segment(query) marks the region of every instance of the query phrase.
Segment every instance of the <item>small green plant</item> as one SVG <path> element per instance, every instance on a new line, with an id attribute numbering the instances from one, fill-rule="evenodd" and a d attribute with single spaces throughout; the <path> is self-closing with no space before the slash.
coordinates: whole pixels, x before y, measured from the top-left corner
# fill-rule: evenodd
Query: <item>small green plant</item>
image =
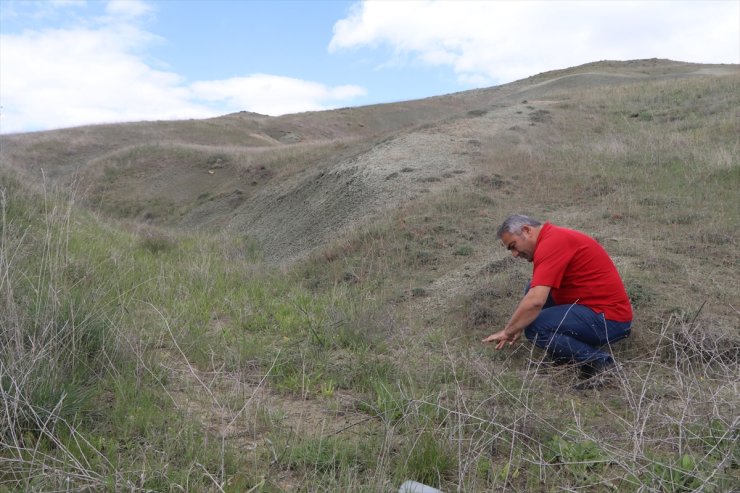
<path id="1" fill-rule="evenodd" d="M 412 288 L 411 293 L 413 297 L 423 297 L 428 295 L 427 290 L 424 288 L 418 287 L 414 287 L 416 288 Z"/>
<path id="2" fill-rule="evenodd" d="M 282 455 L 287 466 L 302 471 L 323 475 L 327 474 L 332 477 L 337 477 L 349 470 L 362 470 L 366 468 L 369 460 L 371 460 L 370 454 L 364 454 L 361 445 L 345 441 L 338 437 L 322 437 L 307 437 L 293 443 L 285 443 L 286 448 Z"/>
<path id="3" fill-rule="evenodd" d="M 559 464 L 569 473 L 581 480 L 587 480 L 590 475 L 599 473 L 603 470 L 607 463 L 607 455 L 600 446 L 591 440 L 587 439 L 580 439 L 576 433 L 569 432 L 562 436 L 556 436 L 551 439 L 546 449 L 545 458 L 548 462 Z"/>
<path id="4" fill-rule="evenodd" d="M 694 491 L 702 485 L 702 480 L 697 474 L 697 465 L 696 460 L 691 454 L 683 454 L 683 455 L 664 462 L 653 462 L 651 465 L 651 470 L 658 486 L 660 490 L 669 493 L 682 493 Z"/>
<path id="5" fill-rule="evenodd" d="M 400 479 L 411 479 L 430 486 L 439 487 L 444 479 L 451 476 L 458 466 L 456 457 L 453 450 L 448 444 L 444 438 L 436 436 L 428 431 L 424 431 L 419 435 L 410 437 L 408 442 L 399 455 L 395 477 Z"/>
<path id="6" fill-rule="evenodd" d="M 405 415 L 408 403 L 407 399 L 400 395 L 400 391 L 396 390 L 388 382 L 379 382 L 374 383 L 373 390 L 373 398 L 372 402 L 367 402 L 361 401 L 358 405 L 359 409 L 382 418 L 385 423 L 394 423 L 403 418 Z"/>
<path id="7" fill-rule="evenodd" d="M 627 293 L 634 308 L 640 308 L 648 305 L 655 299 L 655 294 L 652 288 L 647 285 L 637 281 L 631 281 L 633 282 L 628 282 L 626 287 Z"/>
<path id="8" fill-rule="evenodd" d="M 333 379 L 329 379 L 320 383 L 320 394 L 325 397 L 333 397 L 334 393 L 336 389 L 336 384 Z"/>
<path id="9" fill-rule="evenodd" d="M 466 244 L 465 245 L 461 245 L 457 247 L 453 253 L 453 255 L 462 256 L 468 256 L 472 255 L 474 251 L 474 247 L 472 245 Z"/>

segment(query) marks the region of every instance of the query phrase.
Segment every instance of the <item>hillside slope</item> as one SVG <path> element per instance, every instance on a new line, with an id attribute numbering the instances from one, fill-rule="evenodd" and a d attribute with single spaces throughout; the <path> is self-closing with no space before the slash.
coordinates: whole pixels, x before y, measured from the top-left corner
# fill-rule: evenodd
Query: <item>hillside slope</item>
<path id="1" fill-rule="evenodd" d="M 601 62 L 542 74 L 503 86 L 407 102 L 273 117 L 244 112 L 201 121 L 159 122 L 102 125 L 2 137 L 0 155 L 1 163 L 37 177 L 43 172 L 48 179 L 74 184 L 85 203 L 106 213 L 156 224 L 189 228 L 226 228 L 257 239 L 270 259 L 278 261 L 302 257 L 355 224 L 425 194 L 468 182 L 482 173 L 480 143 L 501 137 L 515 146 L 526 140 L 534 126 L 550 126 L 556 134 L 553 116 L 554 107 L 569 101 L 577 102 L 579 91 L 597 90 L 671 79 L 709 77 L 738 71 L 734 66 L 707 66 L 660 60 Z"/>

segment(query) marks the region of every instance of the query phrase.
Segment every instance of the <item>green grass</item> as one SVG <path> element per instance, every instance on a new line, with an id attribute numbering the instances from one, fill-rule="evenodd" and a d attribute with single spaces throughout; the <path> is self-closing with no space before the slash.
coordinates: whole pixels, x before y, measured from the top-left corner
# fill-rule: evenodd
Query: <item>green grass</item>
<path id="1" fill-rule="evenodd" d="M 0 183 L 3 216 L 0 247 L 0 340 L 0 491 L 96 490 L 283 491 L 392 491 L 409 478 L 449 491 L 731 491 L 740 479 L 737 409 L 737 280 L 730 273 L 737 262 L 739 168 L 735 110 L 740 104 L 735 77 L 649 83 L 570 95 L 551 108 L 552 122 L 541 122 L 513 145 L 507 136 L 480 136 L 480 162 L 468 185 L 427 196 L 346 234 L 293 266 L 268 266 L 256 242 L 246 235 L 179 231 L 100 217 L 76 206 L 72 196 L 50 187 L 38 193 L 5 170 Z M 637 311 L 633 338 L 613 348 L 625 369 L 616 386 L 594 393 L 576 392 L 572 370 L 548 366 L 542 353 L 526 344 L 498 353 L 478 341 L 506 321 L 524 288 L 530 266 L 508 260 L 495 238 L 497 224 L 510 212 L 525 212 L 596 235 L 615 259 Z M 217 151 L 197 154 L 204 166 L 227 160 Z M 299 170 L 300 152 L 274 166 Z"/>

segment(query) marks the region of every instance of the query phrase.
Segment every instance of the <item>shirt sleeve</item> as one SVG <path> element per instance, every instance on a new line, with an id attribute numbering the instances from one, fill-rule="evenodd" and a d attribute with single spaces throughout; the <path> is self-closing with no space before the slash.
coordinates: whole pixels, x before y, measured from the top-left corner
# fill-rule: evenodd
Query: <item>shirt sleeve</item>
<path id="1" fill-rule="evenodd" d="M 555 289 L 559 288 L 567 267 L 575 253 L 575 249 L 562 242 L 553 241 L 549 237 L 538 246 L 534 261 L 533 274 L 531 286 L 548 286 Z"/>

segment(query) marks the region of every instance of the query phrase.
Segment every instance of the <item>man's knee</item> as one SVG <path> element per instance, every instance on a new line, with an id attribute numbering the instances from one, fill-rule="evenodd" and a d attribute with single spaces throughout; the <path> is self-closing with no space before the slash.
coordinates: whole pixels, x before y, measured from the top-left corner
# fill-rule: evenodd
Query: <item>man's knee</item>
<path id="1" fill-rule="evenodd" d="M 526 338 L 536 344 L 547 344 L 559 332 L 566 332 L 569 325 L 565 323 L 570 307 L 562 305 L 557 305 L 549 307 L 543 308 L 535 319 L 525 329 L 524 333 Z"/>

